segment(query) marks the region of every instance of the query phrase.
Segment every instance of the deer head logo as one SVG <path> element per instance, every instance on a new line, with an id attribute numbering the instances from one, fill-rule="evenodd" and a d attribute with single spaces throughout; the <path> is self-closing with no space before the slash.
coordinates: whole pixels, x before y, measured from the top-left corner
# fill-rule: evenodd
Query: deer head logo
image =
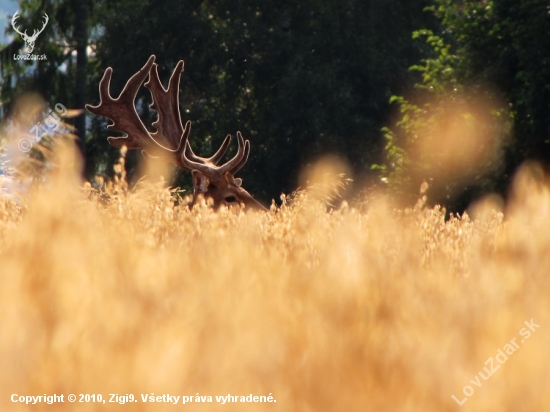
<path id="1" fill-rule="evenodd" d="M 12 16 L 12 26 L 16 32 L 20 34 L 23 40 L 25 41 L 26 45 L 25 49 L 27 53 L 32 53 L 34 48 L 35 42 L 39 34 L 43 31 L 47 24 L 49 20 L 48 14 L 44 13 L 44 22 L 42 28 L 39 30 L 34 29 L 32 36 L 27 35 L 27 31 L 21 32 L 16 25 L 16 21 L 19 16 L 19 10 Z"/>

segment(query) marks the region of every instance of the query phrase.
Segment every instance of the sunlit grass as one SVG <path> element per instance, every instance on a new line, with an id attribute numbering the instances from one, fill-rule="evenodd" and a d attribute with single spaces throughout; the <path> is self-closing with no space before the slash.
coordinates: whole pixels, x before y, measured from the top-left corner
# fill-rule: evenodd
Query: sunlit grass
<path id="1" fill-rule="evenodd" d="M 20 205 L 9 199 L 0 200 L 0 408 L 7 411 L 80 410 L 173 411 L 177 410 L 284 411 L 550 411 L 548 352 L 550 341 L 550 190 L 543 172 L 535 165 L 526 165 L 517 177 L 505 214 L 494 210 L 490 197 L 473 208 L 476 219 L 457 215 L 446 221 L 444 210 L 419 202 L 415 208 L 398 211 L 388 196 L 374 196 L 365 204 L 329 210 L 319 191 L 302 192 L 266 214 L 223 210 L 217 214 L 203 204 L 191 210 L 163 185 L 143 182 L 132 191 L 108 189 L 103 195 L 78 180 L 62 163 L 45 185 L 33 190 Z M 10 402 L 10 396 L 56 394 L 88 394 L 132 394 L 140 401 L 122 406 L 95 403 L 23 404 Z M 513 337 L 520 347 L 480 388 L 470 382 Z M 213 397 L 211 403 L 176 405 L 141 402 L 141 394 Z M 273 395 L 277 403 L 216 403 L 216 395 Z M 540 328 L 521 344 L 519 332 L 531 318 Z M 464 400 L 463 388 L 468 385 L 475 390 L 461 408 L 451 396 Z"/>

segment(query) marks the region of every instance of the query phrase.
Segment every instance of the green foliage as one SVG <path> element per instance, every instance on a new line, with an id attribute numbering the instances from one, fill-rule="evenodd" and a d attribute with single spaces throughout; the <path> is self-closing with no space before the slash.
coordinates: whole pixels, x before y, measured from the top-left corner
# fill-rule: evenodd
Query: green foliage
<path id="1" fill-rule="evenodd" d="M 420 89 L 424 89 L 437 94 L 458 90 L 460 85 L 456 78 L 455 71 L 455 67 L 458 57 L 451 53 L 451 45 L 446 43 L 442 37 L 436 35 L 430 30 L 418 30 L 413 32 L 412 39 L 418 39 L 424 37 L 426 42 L 436 55 L 431 58 L 426 58 L 423 65 L 415 65 L 411 66 L 410 70 L 422 73 L 422 83 L 416 85 Z"/>
<path id="2" fill-rule="evenodd" d="M 401 118 L 391 130 L 384 129 L 384 133 L 392 137 L 386 149 L 386 168 L 382 168 L 382 177 L 394 185 L 400 185 L 399 177 L 426 166 L 410 160 L 410 150 L 420 129 L 435 124 L 447 102 L 485 102 L 484 112 L 492 115 L 492 121 L 484 124 L 489 134 L 498 136 L 504 150 L 503 163 L 488 169 L 493 174 L 478 176 L 452 194 L 458 188 L 452 187 L 440 194 L 444 202 L 453 208 L 463 208 L 473 193 L 505 189 L 514 169 L 527 158 L 536 158 L 548 164 L 550 157 L 549 135 L 550 131 L 550 39 L 540 34 L 550 32 L 549 7 L 547 0 L 531 0 L 519 2 L 509 0 L 477 1 L 462 1 L 434 0 L 434 5 L 429 8 L 441 22 L 441 30 L 436 34 L 429 30 L 414 31 L 413 39 L 423 38 L 432 50 L 432 55 L 410 69 L 421 74 L 416 93 L 410 98 L 392 98 L 399 107 Z M 394 146 L 400 147 L 406 154 L 403 163 L 407 167 L 391 168 L 391 158 L 395 152 Z M 436 170 L 428 166 L 422 179 L 438 179 Z"/>

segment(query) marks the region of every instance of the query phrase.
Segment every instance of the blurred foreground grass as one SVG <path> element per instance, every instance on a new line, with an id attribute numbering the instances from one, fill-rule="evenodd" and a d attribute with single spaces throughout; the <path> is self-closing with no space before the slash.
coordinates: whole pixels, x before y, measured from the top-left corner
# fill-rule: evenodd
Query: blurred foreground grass
<path id="1" fill-rule="evenodd" d="M 213 212 L 206 206 L 191 210 L 174 204 L 172 192 L 160 186 L 146 183 L 105 203 L 66 170 L 58 170 L 44 186 L 32 192 L 22 206 L 6 199 L 0 201 L 0 410 L 5 411 L 103 411 L 343 411 L 550 411 L 550 285 L 550 189 L 540 169 L 531 163 L 518 172 L 505 214 L 495 211 L 490 197 L 472 208 L 473 221 L 466 215 L 445 221 L 443 210 L 418 205 L 414 209 L 397 211 L 388 197 L 374 196 L 363 210 L 344 206 L 327 214 L 324 202 L 306 192 L 268 213 Z M 133 394 L 139 402 L 129 404 L 67 403 L 28 405 L 10 402 L 10 396 L 56 394 L 96 394 Z M 189 396 L 212 396 L 212 403 L 165 404 L 141 402 L 141 394 Z M 216 403 L 216 395 L 273 395 L 277 403 Z M 515 337 L 519 348 L 500 365 L 495 356 Z M 531 318 L 540 327 L 521 343 L 520 331 Z M 477 374 L 491 368 L 487 359 L 494 358 L 494 375 L 485 380 Z M 466 401 L 461 407 L 451 396 Z"/>

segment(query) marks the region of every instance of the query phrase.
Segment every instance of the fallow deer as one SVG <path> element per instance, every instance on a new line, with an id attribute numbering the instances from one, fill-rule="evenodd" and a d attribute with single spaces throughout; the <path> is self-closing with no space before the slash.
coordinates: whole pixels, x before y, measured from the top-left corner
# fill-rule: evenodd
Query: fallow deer
<path id="1" fill-rule="evenodd" d="M 194 189 L 192 207 L 200 195 L 213 200 L 214 207 L 241 205 L 248 209 L 266 209 L 242 187 L 242 179 L 233 177 L 246 163 L 250 150 L 250 141 L 244 140 L 240 132 L 237 132 L 238 152 L 230 161 L 218 166 L 219 162 L 229 147 L 231 136 L 227 136 L 218 151 L 212 156 L 208 158 L 199 157 L 193 152 L 188 139 L 191 129 L 191 122 L 187 121 L 183 128 L 179 106 L 179 91 L 180 79 L 185 63 L 180 60 L 170 78 L 167 90 L 163 87 L 158 74 L 158 66 L 155 62 L 155 57 L 153 54 L 141 69 L 129 79 L 118 98 L 112 98 L 109 91 L 113 68 L 107 68 L 99 84 L 100 102 L 98 106 L 86 105 L 87 110 L 94 114 L 108 118 L 114 122 L 107 129 L 125 133 L 125 137 L 109 137 L 108 140 L 111 145 L 118 148 L 125 146 L 129 149 L 139 149 L 150 154 L 165 154 L 176 165 L 192 173 Z M 153 102 L 149 107 L 157 112 L 158 118 L 152 125 L 157 131 L 150 133 L 141 120 L 135 108 L 135 99 L 138 91 L 147 75 L 149 79 L 144 86 L 149 89 Z"/>

